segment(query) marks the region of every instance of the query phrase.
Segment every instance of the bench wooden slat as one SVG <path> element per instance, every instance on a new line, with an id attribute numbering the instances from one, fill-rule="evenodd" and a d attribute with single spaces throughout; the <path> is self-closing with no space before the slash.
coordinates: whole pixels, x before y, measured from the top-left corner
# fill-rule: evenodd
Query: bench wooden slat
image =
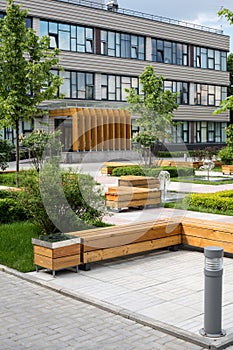
<path id="1" fill-rule="evenodd" d="M 97 250 L 84 253 L 82 257 L 83 259 L 83 263 L 89 263 L 102 260 L 123 256 L 129 255 L 133 254 L 162 248 L 179 244 L 181 243 L 181 236 L 179 235 L 163 238 L 156 240 L 142 242 L 111 248 Z"/>

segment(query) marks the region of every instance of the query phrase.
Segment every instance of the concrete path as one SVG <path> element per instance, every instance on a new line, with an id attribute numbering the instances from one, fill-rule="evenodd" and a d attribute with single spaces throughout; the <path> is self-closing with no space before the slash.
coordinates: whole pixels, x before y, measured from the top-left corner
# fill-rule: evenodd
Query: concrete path
<path id="1" fill-rule="evenodd" d="M 0 300 L 0 350 L 7 350 L 114 350 L 170 350 L 174 349 L 181 350 L 202 350 L 202 346 L 195 345 L 134 321 L 128 319 L 116 314 L 110 313 L 92 305 L 82 302 L 43 287 L 30 283 L 15 276 L 0 271 L 0 283 L 1 287 Z"/>

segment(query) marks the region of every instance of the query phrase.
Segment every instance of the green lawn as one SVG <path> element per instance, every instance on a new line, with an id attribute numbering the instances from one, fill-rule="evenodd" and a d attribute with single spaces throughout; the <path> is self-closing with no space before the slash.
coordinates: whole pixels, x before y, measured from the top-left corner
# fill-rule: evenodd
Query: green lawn
<path id="1" fill-rule="evenodd" d="M 32 237 L 38 237 L 39 232 L 36 226 L 29 222 L 21 222 L 23 223 L 4 224 L 0 225 L 0 264 L 2 264 L 22 272 L 27 272 L 35 270 L 33 262 L 33 247 L 31 241 Z"/>
<path id="2" fill-rule="evenodd" d="M 215 185 L 232 184 L 233 182 L 233 178 L 230 178 L 226 180 L 223 180 L 219 179 L 219 181 L 215 181 L 201 180 L 200 181 L 199 176 L 195 176 L 193 177 L 186 177 L 170 178 L 171 182 L 182 182 L 187 183 L 200 184 L 211 185 Z M 216 179 L 218 178 L 217 176 Z"/>

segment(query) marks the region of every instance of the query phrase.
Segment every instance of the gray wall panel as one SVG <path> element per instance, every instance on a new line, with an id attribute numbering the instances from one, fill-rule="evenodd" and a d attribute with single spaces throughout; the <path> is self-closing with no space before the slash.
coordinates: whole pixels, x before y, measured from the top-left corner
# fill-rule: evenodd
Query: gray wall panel
<path id="1" fill-rule="evenodd" d="M 152 64 L 155 68 L 157 75 L 161 75 L 168 80 L 177 80 L 222 85 L 229 85 L 229 73 L 227 72 L 217 71 L 205 69 L 196 69 L 191 67 L 154 63 L 147 61 L 143 61 L 110 57 L 98 55 L 86 54 L 81 54 L 63 51 L 60 58 L 60 63 L 64 68 L 76 70 L 80 70 L 90 72 L 106 73 L 120 75 L 128 75 L 137 76 L 141 74 L 145 68 L 147 66 Z"/>
<path id="2" fill-rule="evenodd" d="M 180 106 L 174 113 L 174 120 L 183 120 L 187 121 L 188 120 L 206 120 L 218 122 L 225 122 L 229 121 L 229 112 L 225 112 L 218 115 L 214 115 L 212 114 L 216 107 L 212 107 L 194 106 Z"/>
<path id="3" fill-rule="evenodd" d="M 15 0 L 15 3 L 18 3 L 25 7 L 30 9 L 30 14 L 37 17 L 50 18 L 56 20 L 65 21 L 87 25 L 100 27 L 104 27 L 108 29 L 137 33 L 142 35 L 156 37 L 160 37 L 164 39 L 174 40 L 184 42 L 191 43 L 195 45 L 201 45 L 209 47 L 218 48 L 224 50 L 229 50 L 229 37 L 217 34 L 185 27 L 177 25 L 164 23 L 116 13 L 65 3 L 53 0 L 30 0 Z M 5 9 L 5 1 L 0 0 L 0 8 Z"/>

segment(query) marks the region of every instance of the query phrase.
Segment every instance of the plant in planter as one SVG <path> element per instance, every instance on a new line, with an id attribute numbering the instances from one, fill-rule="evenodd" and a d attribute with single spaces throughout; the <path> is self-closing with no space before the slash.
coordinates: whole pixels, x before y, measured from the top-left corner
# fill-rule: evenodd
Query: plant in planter
<path id="1" fill-rule="evenodd" d="M 42 235 L 39 240 L 33 238 L 34 252 L 34 261 L 36 266 L 41 266 L 52 270 L 54 276 L 56 270 L 68 267 L 77 266 L 80 264 L 80 241 L 77 232 L 74 238 L 71 232 L 75 232 L 90 228 L 97 223 L 101 223 L 102 216 L 105 214 L 104 199 L 100 194 L 100 190 L 95 188 L 96 183 L 90 176 L 69 171 L 64 173 L 60 168 L 57 160 L 55 163 L 51 162 L 46 163 L 40 172 L 32 171 L 25 173 L 24 182 L 23 184 L 24 188 L 20 197 L 24 207 L 27 208 L 28 218 L 32 220 L 40 227 Z"/>

